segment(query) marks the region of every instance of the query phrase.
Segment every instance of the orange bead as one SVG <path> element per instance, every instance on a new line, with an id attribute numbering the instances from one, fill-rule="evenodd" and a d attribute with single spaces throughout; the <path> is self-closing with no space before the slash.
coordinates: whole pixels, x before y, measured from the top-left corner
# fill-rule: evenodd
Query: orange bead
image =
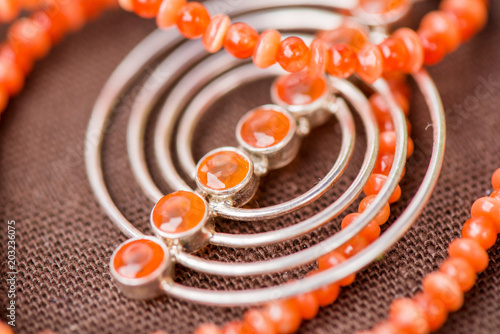
<path id="1" fill-rule="evenodd" d="M 404 334 L 406 333 L 402 333 L 402 331 L 393 324 L 390 322 L 386 321 L 378 324 L 372 329 L 372 333 L 375 334 Z"/>
<path id="2" fill-rule="evenodd" d="M 490 197 L 495 199 L 500 200 L 500 190 L 497 190 L 493 191 L 490 195 Z M 498 231 L 498 227 L 497 225 L 497 229 Z"/>
<path id="3" fill-rule="evenodd" d="M 378 194 L 387 180 L 387 176 L 380 174 L 372 174 L 369 179 L 364 188 L 364 192 L 366 196 L 374 195 Z M 389 203 L 393 203 L 399 200 L 401 196 L 401 189 L 399 185 L 398 185 L 393 193 L 389 199 Z"/>
<path id="4" fill-rule="evenodd" d="M 227 323 L 222 329 L 222 334 L 245 334 L 243 331 L 243 323 L 238 321 L 232 321 L 234 322 Z"/>
<path id="5" fill-rule="evenodd" d="M 133 0 L 132 3 L 134 12 L 139 16 L 145 18 L 153 18 L 158 14 L 161 4 L 162 0 Z"/>
<path id="6" fill-rule="evenodd" d="M 33 22 L 49 35 L 50 39 L 53 44 L 59 43 L 66 34 L 69 28 L 69 24 L 65 16 L 60 12 L 59 8 L 54 6 L 47 9 L 40 11 L 34 13 L 31 18 Z"/>
<path id="7" fill-rule="evenodd" d="M 359 253 L 360 252 L 370 244 L 368 242 L 363 236 L 359 235 L 355 235 L 353 238 L 343 245 L 336 250 L 339 252 L 347 258 L 349 258 Z"/>
<path id="8" fill-rule="evenodd" d="M 79 1 L 67 1 L 60 4 L 60 10 L 61 14 L 65 17 L 68 24 L 68 29 L 71 31 L 75 31 L 79 30 L 84 24 L 86 20 L 85 13 L 83 7 Z"/>
<path id="9" fill-rule="evenodd" d="M 452 15 L 457 22 L 461 36 L 462 41 L 467 41 L 476 33 L 483 28 L 487 21 L 488 15 L 487 6 L 480 0 L 445 0 L 441 2 L 440 9 Z"/>
<path id="10" fill-rule="evenodd" d="M 13 331 L 11 326 L 4 323 L 0 321 L 0 333 L 3 334 L 14 334 L 14 331 Z"/>
<path id="11" fill-rule="evenodd" d="M 405 44 L 402 39 L 399 38 L 389 37 L 378 46 L 381 52 L 383 57 L 384 71 L 394 71 L 403 70 L 408 61 L 409 54 Z"/>
<path id="12" fill-rule="evenodd" d="M 6 89 L 1 86 L 0 87 L 0 114 L 5 110 L 8 104 L 9 100 L 9 95 Z"/>
<path id="13" fill-rule="evenodd" d="M 396 10 L 401 10 L 403 6 L 408 6 L 409 2 L 408 0 L 359 0 L 358 2 L 359 6 L 369 13 L 374 14 L 387 14 Z"/>
<path id="14" fill-rule="evenodd" d="M 187 1 L 185 0 L 163 0 L 158 10 L 158 13 L 156 17 L 156 22 L 159 28 L 164 29 L 174 26 L 176 24 L 177 18 L 182 8 L 186 5 Z"/>
<path id="15" fill-rule="evenodd" d="M 305 44 L 303 40 L 297 37 L 289 37 L 282 41 L 281 41 L 276 58 L 278 63 L 282 66 L 282 68 L 291 73 L 298 72 L 305 68 L 308 64 L 310 59 L 310 51 L 306 44 Z"/>
<path id="16" fill-rule="evenodd" d="M 210 16 L 205 6 L 197 2 L 189 2 L 182 7 L 177 17 L 176 23 L 180 33 L 185 37 L 190 39 L 194 39 L 202 36 L 205 32 L 210 22 Z"/>
<path id="17" fill-rule="evenodd" d="M 89 20 L 97 18 L 102 12 L 105 8 L 107 4 L 105 1 L 99 0 L 84 0 L 86 1 L 81 1 L 82 7 L 85 14 L 86 19 Z M 144 0 L 147 1 L 149 0 Z"/>
<path id="18" fill-rule="evenodd" d="M 317 100 L 324 95 L 328 87 L 326 78 L 323 76 L 313 79 L 305 72 L 298 72 L 282 76 L 279 77 L 275 82 L 276 91 L 280 100 L 289 105 L 305 105 L 310 104 Z"/>
<path id="19" fill-rule="evenodd" d="M 266 108 L 257 109 L 246 115 L 243 119 L 239 133 L 242 140 L 247 144 L 253 148 L 266 148 L 275 146 L 282 142 L 286 138 L 290 131 L 291 127 L 290 121 L 288 117 L 280 111 Z"/>
<path id="20" fill-rule="evenodd" d="M 51 46 L 50 38 L 47 32 L 33 22 L 33 20 L 24 17 L 23 19 L 16 21 L 10 28 L 8 32 L 8 39 L 15 52 L 26 53 L 33 56 L 36 59 L 44 57 L 48 52 Z"/>
<path id="21" fill-rule="evenodd" d="M 437 35 L 432 33 L 427 30 L 419 31 L 418 34 L 422 44 L 424 51 L 424 63 L 427 65 L 434 65 L 440 62 L 445 56 L 447 52 L 445 44 L 442 43 Z"/>
<path id="22" fill-rule="evenodd" d="M 19 4 L 17 0 L 0 0 L 0 23 L 5 23 L 9 22 L 13 20 L 18 16 L 20 12 L 20 8 Z"/>
<path id="23" fill-rule="evenodd" d="M 232 151 L 219 151 L 208 156 L 201 162 L 197 173 L 198 181 L 206 187 L 215 190 L 227 190 L 235 187 L 242 183 L 247 176 L 250 170 L 250 164 L 244 156 Z"/>
<path id="24" fill-rule="evenodd" d="M 418 304 L 411 299 L 407 298 L 401 298 L 392 302 L 389 312 L 389 321 L 407 334 L 425 334 L 429 333 L 429 328 L 426 316 L 423 311 L 418 305 Z"/>
<path id="25" fill-rule="evenodd" d="M 224 46 L 227 52 L 237 58 L 243 59 L 251 57 L 253 55 L 259 35 L 256 30 L 247 24 L 238 22 L 231 25 L 228 30 L 225 37 Z"/>
<path id="26" fill-rule="evenodd" d="M 471 239 L 475 240 L 486 250 L 492 247 L 496 243 L 497 237 L 497 230 L 495 224 L 490 220 L 486 218 L 482 217 L 475 217 L 468 220 L 464 225 L 462 231 L 462 236 L 467 239 Z"/>
<path id="27" fill-rule="evenodd" d="M 303 320 L 310 320 L 314 318 L 318 314 L 319 310 L 319 306 L 318 301 L 314 293 L 310 292 L 311 293 L 305 293 L 297 296 L 293 299 L 296 302 L 297 308 Z"/>
<path id="28" fill-rule="evenodd" d="M 401 92 L 397 90 L 393 91 L 392 90 L 392 94 L 394 99 L 398 105 L 403 111 L 406 116 L 408 116 L 410 108 L 408 98 Z"/>
<path id="29" fill-rule="evenodd" d="M 382 76 L 383 68 L 383 59 L 382 54 L 377 46 L 368 42 L 357 54 L 359 64 L 357 69 L 357 73 L 362 79 L 368 83 L 373 83 Z"/>
<path id="30" fill-rule="evenodd" d="M 457 49 L 460 44 L 461 40 L 459 29 L 457 22 L 453 19 L 451 15 L 445 12 L 441 11 L 434 11 L 425 15 L 420 25 L 419 31 L 428 31 L 432 34 L 444 45 L 447 52 L 451 52 Z"/>
<path id="31" fill-rule="evenodd" d="M 500 168 L 496 170 L 493 175 L 491 181 L 494 190 L 500 190 Z"/>
<path id="32" fill-rule="evenodd" d="M 386 203 L 382 209 L 377 215 L 374 219 L 379 225 L 382 225 L 386 223 L 390 216 L 390 207 L 388 203 Z M 358 209 L 358 210 L 361 214 L 363 212 L 372 204 L 376 197 L 376 195 L 372 195 L 365 197 L 360 203 Z"/>
<path id="33" fill-rule="evenodd" d="M 220 14 L 213 17 L 210 22 L 203 36 L 202 41 L 205 48 L 208 52 L 213 53 L 218 52 L 222 48 L 226 34 L 228 30 L 231 23 L 230 18 L 226 15 Z"/>
<path id="34" fill-rule="evenodd" d="M 247 330 L 242 332 L 242 334 L 273 334 L 277 333 L 275 324 L 271 320 L 263 311 L 255 309 L 251 309 L 245 313 L 243 320 L 243 328 Z"/>
<path id="35" fill-rule="evenodd" d="M 382 174 L 387 176 L 389 173 L 392 167 L 394 159 L 394 155 L 392 154 L 381 153 L 378 157 L 374 168 L 373 173 Z"/>
<path id="36" fill-rule="evenodd" d="M 161 246 L 149 239 L 138 239 L 129 242 L 121 246 L 116 253 L 113 262 L 113 266 L 116 273 L 126 278 L 136 279 L 146 277 L 160 268 L 165 256 L 164 252 Z"/>
<path id="37" fill-rule="evenodd" d="M 364 228 L 363 228 L 359 234 L 362 236 L 370 243 L 374 241 L 380 236 L 381 230 L 379 225 L 377 221 L 373 220 Z M 342 220 L 341 227 L 343 229 L 344 229 L 357 219 L 360 215 L 359 213 L 352 213 L 348 215 Z"/>
<path id="38" fill-rule="evenodd" d="M 331 75 L 335 77 L 344 78 L 348 77 L 354 73 L 358 65 L 358 61 L 357 56 L 355 50 L 351 46 L 344 44 L 337 44 L 329 47 L 326 68 L 327 72 Z"/>
<path id="39" fill-rule="evenodd" d="M 379 138 L 379 151 L 383 154 L 394 154 L 396 149 L 396 135 L 395 131 L 385 131 L 380 133 Z M 414 146 L 412 138 L 408 138 L 407 153 L 407 158 L 408 158 L 412 155 Z"/>
<path id="40" fill-rule="evenodd" d="M 412 30 L 408 28 L 400 28 L 394 32 L 393 37 L 397 38 L 402 40 L 406 46 L 407 51 L 409 56 L 408 60 L 403 69 L 403 72 L 408 73 L 414 73 L 421 69 L 423 65 L 424 59 L 424 52 L 422 44 L 418 35 Z"/>
<path id="41" fill-rule="evenodd" d="M 118 3 L 120 7 L 124 10 L 129 12 L 133 12 L 134 8 L 133 7 L 133 0 L 118 0 Z"/>
<path id="42" fill-rule="evenodd" d="M 330 30 L 325 30 L 317 32 L 317 38 L 322 39 L 329 46 L 341 44 L 348 45 L 353 48 L 356 52 L 360 50 L 365 44 L 369 42 L 368 36 L 369 32 L 364 26 L 350 19 L 345 19 L 338 28 Z"/>
<path id="43" fill-rule="evenodd" d="M 222 332 L 216 325 L 212 324 L 204 324 L 200 326 L 199 326 L 195 332 L 193 333 L 196 334 L 223 334 Z"/>
<path id="44" fill-rule="evenodd" d="M 482 197 L 475 201 L 472 206 L 471 211 L 471 217 L 484 217 L 495 223 L 497 231 L 500 231 L 500 200 L 494 198 L 488 197 Z"/>
<path id="45" fill-rule="evenodd" d="M 425 293 L 421 292 L 416 294 L 413 300 L 417 303 L 424 313 L 426 317 L 430 330 L 434 331 L 442 327 L 447 320 L 448 312 L 443 302 L 430 296 Z"/>
<path id="46" fill-rule="evenodd" d="M 425 292 L 427 294 L 433 298 L 440 300 L 449 311 L 456 311 L 462 306 L 464 301 L 463 297 L 463 293 L 460 288 L 458 284 L 454 279 L 447 275 L 439 272 L 433 272 L 426 276 L 423 281 L 422 285 Z"/>
<path id="47" fill-rule="evenodd" d="M 337 251 L 332 252 L 327 254 L 323 256 L 318 259 L 318 269 L 321 271 L 332 268 L 346 261 L 346 257 Z M 350 285 L 354 282 L 355 278 L 355 274 L 354 273 L 337 282 L 342 286 L 346 286 Z"/>
<path id="48" fill-rule="evenodd" d="M 454 258 L 449 258 L 444 261 L 440 266 L 439 271 L 449 276 L 455 280 L 458 284 L 463 292 L 467 292 L 474 286 L 476 279 L 476 274 L 473 267 L 464 259 L 459 257 Z"/>
<path id="49" fill-rule="evenodd" d="M 323 75 L 325 73 L 327 60 L 327 53 L 328 51 L 325 42 L 319 39 L 314 39 L 310 46 L 311 52 L 310 61 L 308 67 L 308 73 L 311 78 L 316 78 Z"/>
<path id="50" fill-rule="evenodd" d="M 24 53 L 19 52 L 15 52 L 11 45 L 9 43 L 5 43 L 0 46 L 0 59 L 4 59 L 9 61 L 15 63 L 24 74 L 28 74 L 32 70 L 34 62 L 33 57 Z"/>
<path id="51" fill-rule="evenodd" d="M 455 240 L 450 244 L 448 248 L 449 256 L 452 258 L 462 258 L 466 260 L 474 269 L 476 273 L 478 273 L 486 269 L 488 265 L 489 260 L 488 255 L 486 252 L 477 241 L 470 239 L 460 238 Z"/>
<path id="52" fill-rule="evenodd" d="M 253 55 L 253 63 L 259 68 L 266 68 L 276 63 L 276 58 L 280 44 L 281 38 L 281 34 L 276 30 L 267 30 L 261 33 L 256 43 L 255 49 Z"/>
<path id="53" fill-rule="evenodd" d="M 276 327 L 276 334 L 289 334 L 293 333 L 299 329 L 302 320 L 299 312 L 296 308 L 295 303 L 291 301 L 275 301 L 267 304 L 264 309 L 264 314 L 273 322 Z"/>
<path id="54" fill-rule="evenodd" d="M 0 58 L 0 86 L 6 90 L 11 97 L 19 93 L 22 89 L 24 85 L 24 79 L 25 81 L 24 75 L 16 64 L 9 60 Z"/>
<path id="55" fill-rule="evenodd" d="M 314 290 L 314 295 L 319 305 L 323 307 L 332 304 L 338 297 L 340 290 L 340 286 L 337 282 L 323 287 L 315 291 Z M 307 277 L 315 275 L 321 272 L 320 270 L 312 270 L 307 276 Z"/>

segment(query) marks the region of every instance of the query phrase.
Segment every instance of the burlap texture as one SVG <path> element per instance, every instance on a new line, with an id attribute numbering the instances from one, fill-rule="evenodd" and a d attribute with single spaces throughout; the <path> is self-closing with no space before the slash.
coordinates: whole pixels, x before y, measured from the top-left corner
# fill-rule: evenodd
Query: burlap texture
<path id="1" fill-rule="evenodd" d="M 94 101 L 104 83 L 121 59 L 155 27 L 152 23 L 121 12 L 107 14 L 55 48 L 51 54 L 37 65 L 22 94 L 12 101 L 0 124 L 0 163 L 1 271 L 4 278 L 6 271 L 6 222 L 16 220 L 18 273 L 17 282 L 17 333 L 33 333 L 48 329 L 61 333 L 147 333 L 154 330 L 165 330 L 172 334 L 188 333 L 201 323 L 211 321 L 220 324 L 241 317 L 244 309 L 207 307 L 164 297 L 148 302 L 132 301 L 121 295 L 112 282 L 108 267 L 109 258 L 114 248 L 126 238 L 114 227 L 93 196 L 85 172 L 83 153 L 86 127 Z M 497 4 L 492 3 L 490 21 L 485 31 L 430 71 L 441 93 L 448 118 L 447 152 L 442 175 L 431 201 L 414 227 L 384 258 L 364 270 L 353 285 L 343 290 L 337 302 L 321 310 L 317 318 L 302 325 L 300 333 L 348 333 L 368 327 L 386 316 L 389 304 L 394 298 L 411 295 L 418 291 L 422 277 L 437 267 L 445 257 L 447 245 L 458 236 L 474 200 L 487 194 L 491 173 L 500 166 L 500 102 L 499 25 L 500 15 Z M 289 166 L 264 178 L 253 206 L 263 206 L 278 203 L 306 191 L 328 172 L 338 153 L 339 128 L 332 120 L 305 140 L 300 157 Z M 148 230 L 147 217 L 152 206 L 135 182 L 129 166 L 125 143 L 127 117 L 115 117 L 104 142 L 104 171 L 113 197 L 127 217 L 143 230 Z M 466 295 L 464 308 L 452 315 L 440 333 L 500 333 L 499 245 L 490 250 L 490 267 L 480 275 L 476 287 Z M 269 102 L 268 80 L 235 90 L 216 104 L 202 121 L 195 138 L 194 150 L 195 158 L 218 146 L 235 144 L 234 127 L 242 113 L 254 106 Z M 425 105 L 419 95 L 414 95 L 411 117 L 416 150 L 401 185 L 404 193 L 402 201 L 393 208 L 393 216 L 397 216 L 416 190 L 426 169 L 432 137 Z M 209 247 L 201 255 L 219 261 L 258 261 L 297 251 L 320 241 L 338 229 L 338 220 L 300 239 L 270 247 L 246 250 Z M 336 187 L 312 206 L 271 222 L 241 223 L 218 221 L 219 231 L 247 233 L 269 230 L 293 224 L 317 212 L 333 201 L 351 181 L 360 162 L 363 145 L 361 135 L 352 166 Z M 310 268 L 306 267 L 280 275 L 270 275 L 241 279 L 213 277 L 178 268 L 179 281 L 192 286 L 225 290 L 269 286 L 291 278 L 302 277 Z M 148 160 L 155 179 L 165 192 L 169 191 L 160 179 L 152 152 L 152 141 L 148 136 L 147 144 Z M 410 20 L 414 26 L 423 13 L 433 8 L 435 4 L 420 5 Z M 5 321 L 6 286 L 3 282 L 0 286 L 1 319 Z M 120 111 L 129 112 L 125 105 Z"/>

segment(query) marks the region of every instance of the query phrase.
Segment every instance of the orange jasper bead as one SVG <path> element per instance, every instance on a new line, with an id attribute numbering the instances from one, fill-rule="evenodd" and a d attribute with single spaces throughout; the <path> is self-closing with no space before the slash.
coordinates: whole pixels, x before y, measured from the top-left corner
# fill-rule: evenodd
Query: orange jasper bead
<path id="1" fill-rule="evenodd" d="M 483 28 L 487 21 L 488 17 L 487 7 L 483 1 L 479 0 L 445 0 L 441 2 L 440 9 L 443 11 L 451 14 L 457 22 L 459 29 L 462 41 L 467 41 L 478 31 Z"/>
<path id="2" fill-rule="evenodd" d="M 259 108 L 246 115 L 242 121 L 240 132 L 241 139 L 247 144 L 253 148 L 267 148 L 277 145 L 285 139 L 290 131 L 291 125 L 289 118 L 284 113 L 277 110 L 269 109 Z"/>
<path id="3" fill-rule="evenodd" d="M 450 244 L 448 248 L 449 256 L 452 258 L 462 258 L 466 260 L 474 269 L 476 273 L 478 273 L 486 269 L 488 265 L 489 260 L 488 255 L 486 252 L 477 241 L 470 239 L 460 238 L 455 240 Z"/>
<path id="4" fill-rule="evenodd" d="M 0 58 L 0 85 L 12 96 L 18 94 L 22 89 L 24 85 L 24 79 L 25 81 L 24 75 L 16 64 L 9 60 L 4 59 Z"/>
<path id="5" fill-rule="evenodd" d="M 16 21 L 10 28 L 8 34 L 8 39 L 15 52 L 25 52 L 37 59 L 41 58 L 47 54 L 51 46 L 51 41 L 47 32 L 33 22 L 33 20 L 26 18 Z"/>
<path id="6" fill-rule="evenodd" d="M 337 44 L 329 47 L 328 52 L 328 57 L 326 67 L 327 72 L 331 75 L 335 77 L 344 78 L 348 77 L 354 73 L 358 65 L 357 56 L 355 50 L 351 46 L 344 44 Z"/>
<path id="7" fill-rule="evenodd" d="M 456 311 L 462 306 L 464 301 L 463 297 L 463 293 L 460 288 L 458 284 L 454 279 L 447 275 L 439 272 L 433 272 L 425 277 L 422 284 L 424 289 L 425 293 L 441 301 L 449 311 Z"/>
<path id="8" fill-rule="evenodd" d="M 404 43 L 408 52 L 408 59 L 403 69 L 404 73 L 413 73 L 421 69 L 423 65 L 424 59 L 424 51 L 419 37 L 416 32 L 408 28 L 400 28 L 394 32 L 393 37 L 396 38 L 401 39 Z"/>
<path id="9" fill-rule="evenodd" d="M 285 70 L 292 73 L 300 71 L 306 67 L 309 62 L 310 58 L 310 51 L 306 44 L 305 44 L 303 40 L 297 37 L 288 37 L 280 43 L 278 50 L 277 57 L 276 55 L 277 61 L 282 67 Z"/>
<path id="10" fill-rule="evenodd" d="M 313 292 L 308 292 L 310 293 L 306 293 L 296 296 L 293 300 L 296 302 L 297 308 L 302 318 L 302 319 L 309 320 L 313 319 L 318 314 L 319 310 L 319 306 L 317 298 Z"/>
<path id="11" fill-rule="evenodd" d="M 420 25 L 419 31 L 429 31 L 439 39 L 440 43 L 444 45 L 447 52 L 453 51 L 460 45 L 461 39 L 459 28 L 456 22 L 451 15 L 442 11 L 434 11 L 425 15 Z"/>
<path id="12" fill-rule="evenodd" d="M 388 203 L 386 203 L 383 208 L 377 215 L 374 219 L 380 225 L 382 225 L 386 223 L 390 216 L 390 207 Z M 365 197 L 360 203 L 358 209 L 358 210 L 361 214 L 363 212 L 372 204 L 376 197 L 376 195 L 372 195 Z"/>
<path id="13" fill-rule="evenodd" d="M 224 44 L 226 51 L 232 55 L 237 58 L 243 59 L 251 57 L 253 55 L 257 41 L 259 36 L 256 30 L 247 24 L 245 23 L 238 22 L 231 25 L 228 30 L 225 37 Z"/>
<path id="14" fill-rule="evenodd" d="M 314 39 L 310 46 L 311 52 L 310 61 L 308 67 L 308 73 L 311 78 L 316 78 L 324 74 L 326 67 L 328 52 L 325 42 L 319 39 Z"/>
<path id="15" fill-rule="evenodd" d="M 176 23 L 179 30 L 181 34 L 187 38 L 192 39 L 200 37 L 206 30 L 210 22 L 210 16 L 206 8 L 201 4 L 197 2 L 189 2 L 183 6 L 178 14 Z"/>
<path id="16" fill-rule="evenodd" d="M 279 77 L 274 83 L 277 95 L 280 100 L 289 105 L 305 105 L 310 104 L 319 99 L 326 92 L 327 86 L 326 80 L 324 76 L 321 76 L 314 79 L 310 78 L 305 72 L 299 72 Z"/>
<path id="17" fill-rule="evenodd" d="M 381 230 L 379 225 L 376 221 L 372 221 L 364 228 L 363 228 L 359 234 L 362 236 L 370 243 L 374 241 L 380 236 Z M 341 224 L 341 228 L 344 229 L 346 228 L 356 220 L 360 215 L 359 213 L 351 213 L 344 217 Z"/>
<path id="18" fill-rule="evenodd" d="M 368 42 L 357 54 L 359 66 L 358 65 L 357 71 L 358 75 L 365 81 L 368 83 L 372 83 L 381 77 L 383 70 L 383 57 L 381 52 L 377 46 Z"/>
<path id="19" fill-rule="evenodd" d="M 500 229 L 500 200 L 495 198 L 487 197 L 482 197 L 475 201 L 472 206 L 471 211 L 471 217 L 484 217 L 490 220 L 495 223 L 498 232 Z"/>
<path id="20" fill-rule="evenodd" d="M 213 190 L 222 191 L 230 189 L 235 187 L 242 183 L 250 172 L 250 162 L 242 155 L 236 152 L 221 150 L 223 151 L 218 151 L 204 158 L 199 165 L 197 175 L 198 182 L 205 187 Z"/>
<path id="21" fill-rule="evenodd" d="M 364 188 L 364 193 L 368 196 L 373 195 L 377 195 L 380 191 L 387 180 L 387 176 L 380 174 L 372 174 L 368 180 Z M 389 203 L 393 203 L 399 200 L 401 196 L 401 189 L 399 185 L 398 185 L 393 193 L 389 199 Z"/>
<path id="22" fill-rule="evenodd" d="M 492 185 L 495 190 L 500 190 L 500 169 L 497 169 L 494 173 L 491 180 Z"/>
<path id="23" fill-rule="evenodd" d="M 439 271 L 453 278 L 459 285 L 462 291 L 465 292 L 469 291 L 475 283 L 476 279 L 476 273 L 472 267 L 465 259 L 457 257 L 458 258 L 449 258 L 444 261 L 441 265 Z"/>
<path id="24" fill-rule="evenodd" d="M 318 269 L 321 271 L 332 268 L 346 261 L 347 257 L 336 251 L 330 253 L 323 256 L 318 259 Z M 354 273 L 337 282 L 342 286 L 347 286 L 353 283 L 355 279 L 355 275 Z"/>
<path id="25" fill-rule="evenodd" d="M 255 48 L 253 55 L 253 63 L 259 68 L 266 68 L 276 63 L 276 58 L 281 39 L 281 34 L 276 30 L 269 30 L 262 32 L 256 43 Z"/>
<path id="26" fill-rule="evenodd" d="M 408 61 L 409 56 L 408 51 L 405 44 L 402 39 L 392 37 L 388 38 L 380 44 L 379 43 L 379 48 L 381 52 L 383 57 L 384 71 L 393 71 L 402 70 Z"/>
<path id="27" fill-rule="evenodd" d="M 162 247 L 154 241 L 147 239 L 137 239 L 124 244 L 119 248 L 115 254 L 113 262 L 114 269 L 121 277 L 136 279 L 148 276 L 157 270 L 161 265 L 165 257 L 164 251 Z"/>
<path id="28" fill-rule="evenodd" d="M 208 52 L 213 53 L 218 52 L 222 48 L 226 34 L 229 28 L 231 22 L 229 16 L 222 14 L 220 14 L 213 17 L 208 26 L 203 36 L 202 42 L 205 48 Z"/>
<path id="29" fill-rule="evenodd" d="M 243 320 L 243 328 L 247 330 L 246 332 L 242 330 L 242 334 L 250 333 L 255 334 L 276 334 L 276 326 L 263 311 L 255 309 L 251 309 L 245 313 Z"/>
<path id="30" fill-rule="evenodd" d="M 423 311 L 416 302 L 408 298 L 401 298 L 403 299 L 398 299 L 392 302 L 389 312 L 389 318 L 390 322 L 400 329 L 406 334 L 427 334 L 429 331 L 428 323 L 425 315 Z"/>
<path id="31" fill-rule="evenodd" d="M 158 201 L 152 212 L 151 218 L 154 225 L 161 231 L 166 233 L 175 234 L 182 233 L 191 230 L 203 222 L 207 209 L 205 202 L 202 198 L 193 192 L 183 191 L 178 191 L 163 197 L 163 198 Z"/>
<path id="32" fill-rule="evenodd" d="M 495 224 L 490 220 L 486 218 L 482 217 L 476 217 L 468 220 L 464 225 L 462 230 L 462 234 L 464 238 L 476 240 L 484 249 L 488 249 L 492 247 L 496 242 L 497 238 L 497 230 Z"/>
<path id="33" fill-rule="evenodd" d="M 135 13 L 141 17 L 146 18 L 154 18 L 158 13 L 162 0 L 132 0 L 132 6 Z"/>

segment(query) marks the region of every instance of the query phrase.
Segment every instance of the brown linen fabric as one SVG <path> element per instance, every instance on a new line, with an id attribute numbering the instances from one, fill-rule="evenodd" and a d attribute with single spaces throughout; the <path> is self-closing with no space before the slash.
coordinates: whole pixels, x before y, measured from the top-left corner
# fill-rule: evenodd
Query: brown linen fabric
<path id="1" fill-rule="evenodd" d="M 121 295 L 112 282 L 108 267 L 109 257 L 116 246 L 126 239 L 112 224 L 93 196 L 85 173 L 83 148 L 86 127 L 94 101 L 106 80 L 123 57 L 154 28 L 152 23 L 121 12 L 107 14 L 57 46 L 46 59 L 38 63 L 22 94 L 12 101 L 0 124 L 0 227 L 1 252 L 0 319 L 5 321 L 7 298 L 5 279 L 7 271 L 6 251 L 7 221 L 15 219 L 18 263 L 16 333 L 36 333 L 42 330 L 51 330 L 57 333 L 148 333 L 154 330 L 164 330 L 171 334 L 186 334 L 203 322 L 214 322 L 220 325 L 241 317 L 245 309 L 208 307 L 165 297 L 150 301 L 132 301 Z M 356 282 L 343 290 L 337 302 L 321 310 L 317 318 L 302 325 L 300 333 L 349 333 L 369 327 L 386 316 L 389 304 L 395 298 L 411 295 L 418 291 L 422 277 L 436 268 L 446 256 L 447 245 L 459 235 L 474 200 L 488 193 L 491 173 L 500 166 L 500 66 L 499 62 L 500 14 L 497 3 L 492 3 L 490 21 L 485 31 L 430 71 L 440 91 L 447 114 L 448 134 L 446 158 L 440 181 L 430 202 L 413 228 L 384 257 L 358 274 Z M 249 205 L 262 206 L 276 204 L 306 191 L 328 172 L 338 152 L 340 130 L 333 119 L 306 139 L 298 159 L 289 166 L 263 179 L 256 199 Z M 148 230 L 148 215 L 152 206 L 135 181 L 129 166 L 125 143 L 126 124 L 129 107 L 123 102 L 106 135 L 103 154 L 105 176 L 113 197 L 124 214 L 144 231 Z M 490 251 L 490 267 L 479 276 L 477 284 L 465 297 L 465 307 L 451 315 L 447 325 L 438 333 L 500 333 L 500 247 L 498 243 Z M 195 158 L 218 146 L 235 144 L 234 127 L 242 113 L 257 105 L 269 102 L 269 80 L 238 88 L 216 103 L 202 120 L 193 145 Z M 416 190 L 425 172 L 432 141 L 428 115 L 421 97 L 415 92 L 411 115 L 416 152 L 409 162 L 406 175 L 401 184 L 404 194 L 401 202 L 393 206 L 392 217 L 397 216 Z M 313 205 L 279 219 L 257 223 L 217 221 L 217 230 L 235 233 L 252 233 L 288 226 L 314 214 L 332 202 L 351 182 L 360 164 L 364 144 L 360 135 L 352 165 L 336 187 Z M 246 250 L 210 247 L 202 251 L 202 257 L 220 261 L 257 261 L 295 252 L 317 243 L 337 230 L 340 222 L 336 220 L 317 231 L 292 241 L 272 246 Z M 250 278 L 224 278 L 201 274 L 182 268 L 177 269 L 178 280 L 187 285 L 221 290 L 240 289 L 268 286 L 304 276 L 311 266 L 277 275 L 266 275 Z M 170 191 L 161 180 L 152 153 L 151 131 L 146 146 L 149 164 L 155 179 L 165 192 Z M 419 6 L 410 19 L 414 26 L 423 13 L 435 7 L 433 3 Z M 153 115 L 150 126 L 151 130 L 157 116 Z"/>

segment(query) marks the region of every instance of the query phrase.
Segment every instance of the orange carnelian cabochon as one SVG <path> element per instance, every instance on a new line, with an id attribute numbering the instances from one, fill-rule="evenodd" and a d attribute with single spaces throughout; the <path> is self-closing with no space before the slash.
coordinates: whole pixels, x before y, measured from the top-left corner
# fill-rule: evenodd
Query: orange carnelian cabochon
<path id="1" fill-rule="evenodd" d="M 217 191 L 227 190 L 235 187 L 241 183 L 246 177 L 250 169 L 250 165 L 246 158 L 240 154 L 232 151 L 219 151 L 208 156 L 201 162 L 197 173 L 198 181 L 206 187 Z"/>
<path id="2" fill-rule="evenodd" d="M 310 104 L 322 96 L 326 88 L 326 81 L 324 77 L 319 77 L 315 79 L 310 79 L 305 71 L 284 76 L 277 79 L 275 83 L 278 96 L 284 103 L 291 105 L 301 105 Z"/>
<path id="3" fill-rule="evenodd" d="M 249 114 L 245 119 L 241 127 L 240 134 L 244 142 L 255 148 L 265 148 L 273 146 L 281 142 L 287 135 L 290 129 L 290 122 L 287 116 L 280 111 L 269 109 L 256 109 Z"/>
<path id="4" fill-rule="evenodd" d="M 152 273 L 160 267 L 165 256 L 163 249 L 160 245 L 149 239 L 138 239 L 125 244 L 118 250 L 114 258 L 113 265 L 116 272 L 120 275 L 126 278 L 142 278 Z"/>

